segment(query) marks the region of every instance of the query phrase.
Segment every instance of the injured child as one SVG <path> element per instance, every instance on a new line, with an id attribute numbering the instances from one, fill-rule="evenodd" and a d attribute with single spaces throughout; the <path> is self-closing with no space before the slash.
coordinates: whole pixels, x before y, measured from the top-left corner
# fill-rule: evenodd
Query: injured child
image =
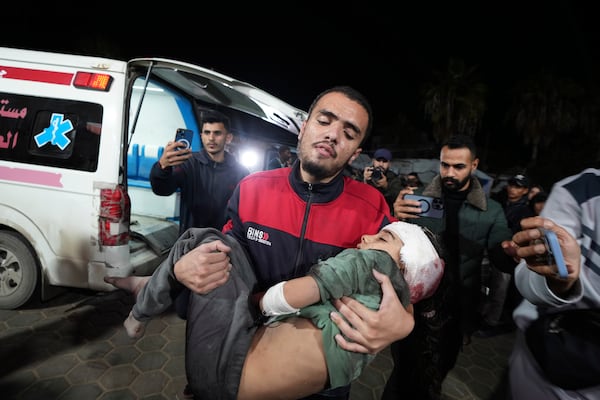
<path id="1" fill-rule="evenodd" d="M 358 377 L 375 355 L 344 350 L 338 346 L 335 338 L 341 332 L 329 315 L 337 311 L 330 301 L 347 295 L 372 309 L 378 309 L 382 298 L 381 275 L 387 275 L 402 304 L 409 309 L 417 302 L 432 295 L 439 284 L 444 268 L 439 242 L 434 234 L 425 228 L 405 222 L 393 222 L 374 235 L 363 235 L 356 249 L 345 249 L 337 255 L 314 265 L 306 276 L 278 283 L 269 289 L 259 301 L 260 309 L 254 306 L 251 300 L 256 278 L 244 251 L 234 239 L 212 228 L 192 228 L 185 233 L 172 249 L 168 260 L 159 266 L 152 277 L 105 277 L 106 282 L 131 291 L 136 295 L 136 302 L 124 325 L 130 337 L 140 337 L 148 320 L 170 308 L 174 292 L 181 288 L 169 267 L 184 254 L 200 244 L 220 240 L 232 248 L 230 255 L 232 267 L 227 283 L 207 294 L 190 295 L 186 332 L 186 371 L 190 388 L 199 397 L 234 399 L 266 399 L 286 393 L 292 399 L 306 396 L 324 389 L 346 385 Z M 265 317 L 262 324 L 255 323 L 261 314 Z"/>

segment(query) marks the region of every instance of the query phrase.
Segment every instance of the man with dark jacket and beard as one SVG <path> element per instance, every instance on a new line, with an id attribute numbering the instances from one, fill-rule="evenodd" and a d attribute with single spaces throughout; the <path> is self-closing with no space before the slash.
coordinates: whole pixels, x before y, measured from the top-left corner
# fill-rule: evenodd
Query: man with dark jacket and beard
<path id="1" fill-rule="evenodd" d="M 486 250 L 494 265 L 509 268 L 515 264 L 502 250 L 501 242 L 512 237 L 501 204 L 487 197 L 479 181 L 473 174 L 479 163 L 474 142 L 469 136 L 452 136 L 442 145 L 440 155 L 440 172 L 427 187 L 414 191 L 411 187 L 401 191 L 394 205 L 395 216 L 399 219 L 425 226 L 442 237 L 446 258 L 446 266 L 441 284 L 433 296 L 415 304 L 415 328 L 408 337 L 392 344 L 391 350 L 394 361 L 394 368 L 387 382 L 382 399 L 408 398 L 413 399 L 440 399 L 442 384 L 447 374 L 454 366 L 462 346 L 470 344 L 471 335 L 478 325 L 478 308 L 480 304 L 481 280 L 481 264 Z M 444 212 L 441 218 L 418 216 L 421 211 L 421 201 L 404 199 L 404 194 L 414 193 L 443 200 Z"/>

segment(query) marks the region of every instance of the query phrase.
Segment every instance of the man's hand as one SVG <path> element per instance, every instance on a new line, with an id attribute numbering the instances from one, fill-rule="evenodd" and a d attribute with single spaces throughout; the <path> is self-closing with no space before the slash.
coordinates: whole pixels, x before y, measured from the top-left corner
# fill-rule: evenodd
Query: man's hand
<path id="1" fill-rule="evenodd" d="M 383 172 L 379 180 L 373 181 L 374 186 L 381 189 L 386 190 L 388 186 L 388 182 L 387 177 Z"/>
<path id="2" fill-rule="evenodd" d="M 371 180 L 374 168 L 371 166 L 366 166 L 363 171 L 363 182 L 366 183 Z"/>
<path id="3" fill-rule="evenodd" d="M 176 279 L 192 291 L 201 294 L 205 294 L 222 285 L 229 279 L 229 275 L 231 268 L 229 253 L 231 248 L 219 240 L 208 243 L 204 243 L 184 255 L 175 263 L 174 272 Z"/>
<path id="4" fill-rule="evenodd" d="M 398 195 L 393 205 L 394 211 L 394 216 L 401 220 L 420 218 L 417 214 L 421 212 L 421 203 L 417 200 L 405 200 L 404 197 L 407 194 L 413 194 L 414 192 L 413 188 L 408 187 L 401 190 Z"/>
<path id="5" fill-rule="evenodd" d="M 512 241 L 504 241 L 502 244 L 505 253 L 517 259 L 523 258 L 527 263 L 528 268 L 537 273 L 546 277 L 549 287 L 557 294 L 561 294 L 567 292 L 579 278 L 581 258 L 581 250 L 577 240 L 563 228 L 557 225 L 551 220 L 539 216 L 528 218 L 521 220 L 522 231 L 518 232 L 513 235 Z M 541 238 L 543 234 L 539 228 L 543 228 L 555 232 L 557 236 L 568 272 L 567 278 L 559 278 L 556 265 L 547 265 L 546 261 L 546 257 L 539 257 L 547 253 L 546 245 L 536 240 Z"/>
<path id="6" fill-rule="evenodd" d="M 336 341 L 341 348 L 350 351 L 375 354 L 382 350 L 395 341 L 406 337 L 414 327 L 414 321 L 412 305 L 405 309 L 400 302 L 388 276 L 373 269 L 373 274 L 380 283 L 383 291 L 380 307 L 378 311 L 371 310 L 353 299 L 346 297 L 334 301 L 334 305 L 346 319 L 348 323 L 337 313 L 331 313 L 331 318 L 349 340 L 345 339 L 341 334 L 336 335 Z"/>
<path id="7" fill-rule="evenodd" d="M 162 169 L 163 169 L 181 164 L 192 156 L 192 152 L 191 148 L 183 149 L 180 150 L 181 143 L 176 141 L 170 141 L 165 148 L 162 155 L 159 160 L 159 163 Z"/>

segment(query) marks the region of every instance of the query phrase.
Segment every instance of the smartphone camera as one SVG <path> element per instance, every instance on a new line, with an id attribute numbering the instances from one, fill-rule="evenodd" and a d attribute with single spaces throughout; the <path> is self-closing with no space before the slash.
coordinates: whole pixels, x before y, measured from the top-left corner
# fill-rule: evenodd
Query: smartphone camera
<path id="1" fill-rule="evenodd" d="M 420 202 L 421 213 L 416 215 L 425 217 L 438 218 L 442 218 L 444 214 L 444 204 L 441 198 L 410 194 L 406 194 L 403 199 L 412 200 L 416 200 Z"/>
<path id="2" fill-rule="evenodd" d="M 179 142 L 181 145 L 178 146 L 180 151 L 181 149 L 186 150 L 190 148 L 191 148 L 193 136 L 193 131 L 188 129 L 179 128 L 176 132 L 175 141 Z"/>

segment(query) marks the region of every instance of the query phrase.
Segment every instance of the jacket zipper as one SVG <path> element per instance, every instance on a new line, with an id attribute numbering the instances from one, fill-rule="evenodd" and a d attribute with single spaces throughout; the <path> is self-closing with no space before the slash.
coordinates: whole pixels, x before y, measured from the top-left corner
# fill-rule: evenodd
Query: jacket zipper
<path id="1" fill-rule="evenodd" d="M 303 249 L 305 233 L 311 206 L 312 202 L 313 187 L 311 183 L 308 183 L 308 194 L 307 199 L 303 221 L 302 226 L 301 233 L 299 239 L 300 241 L 297 254 L 296 259 L 293 277 L 298 277 L 298 270 L 300 266 L 302 258 Z"/>

